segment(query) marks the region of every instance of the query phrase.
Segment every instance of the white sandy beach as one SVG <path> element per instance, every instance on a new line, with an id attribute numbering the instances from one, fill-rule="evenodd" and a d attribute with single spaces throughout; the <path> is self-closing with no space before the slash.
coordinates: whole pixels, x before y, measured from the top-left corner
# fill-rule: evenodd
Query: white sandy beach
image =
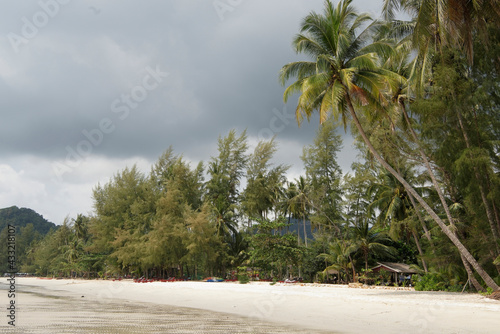
<path id="1" fill-rule="evenodd" d="M 100 322 L 107 324 L 131 319 L 137 311 L 142 315 L 132 322 L 139 327 L 142 320 L 147 325 L 157 321 L 161 316 L 174 310 L 183 310 L 190 323 L 182 322 L 188 329 L 176 328 L 172 333 L 210 333 L 214 326 L 207 326 L 207 321 L 213 324 L 219 324 L 219 320 L 233 321 L 235 327 L 256 326 L 250 331 L 233 331 L 237 332 L 261 333 L 268 323 L 277 326 L 266 333 L 278 332 L 276 328 L 283 328 L 284 332 L 291 332 L 291 328 L 303 333 L 323 332 L 342 333 L 500 333 L 500 302 L 475 294 L 403 291 L 371 289 L 357 289 L 340 286 L 285 284 L 272 286 L 268 283 L 252 283 L 244 285 L 233 283 L 178 282 L 135 283 L 131 281 L 73 280 L 52 280 L 33 278 L 16 278 L 16 330 L 7 324 L 7 311 L 4 306 L 0 333 L 42 333 L 44 327 L 49 334 L 51 326 L 64 328 L 66 319 L 75 326 L 90 319 L 94 322 L 93 333 L 110 333 L 114 331 L 100 331 Z M 0 281 L 0 305 L 7 305 L 7 280 L 3 277 Z M 39 310 L 42 306 L 47 308 L 45 314 Z M 115 331 L 126 334 L 137 331 Z M 192 314 L 184 308 L 194 309 Z M 166 332 L 159 327 L 157 333 Z M 108 314 L 115 309 L 121 311 Z M 58 308 L 49 308 L 57 304 Z"/>

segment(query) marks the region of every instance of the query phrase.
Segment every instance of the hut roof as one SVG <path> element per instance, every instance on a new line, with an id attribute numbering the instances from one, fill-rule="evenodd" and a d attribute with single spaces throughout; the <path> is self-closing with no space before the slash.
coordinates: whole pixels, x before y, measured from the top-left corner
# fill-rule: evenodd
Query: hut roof
<path id="1" fill-rule="evenodd" d="M 330 269 L 323 271 L 330 275 L 335 274 L 339 274 L 339 271 L 334 269 Z"/>
<path id="2" fill-rule="evenodd" d="M 411 269 L 409 265 L 402 263 L 382 262 L 378 262 L 378 265 L 372 268 L 372 270 L 377 271 L 381 269 L 384 269 L 391 272 L 406 274 L 417 274 L 417 270 Z"/>

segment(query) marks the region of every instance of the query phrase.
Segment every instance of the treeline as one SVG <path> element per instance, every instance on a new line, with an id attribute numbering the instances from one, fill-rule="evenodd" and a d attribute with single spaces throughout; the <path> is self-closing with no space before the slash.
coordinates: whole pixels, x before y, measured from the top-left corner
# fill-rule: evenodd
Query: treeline
<path id="1" fill-rule="evenodd" d="M 171 149 L 167 150 L 145 175 L 134 167 L 121 170 L 106 184 L 96 186 L 93 195 L 95 211 L 91 217 L 78 216 L 32 247 L 32 262 L 40 273 L 56 275 L 128 274 L 138 276 L 181 276 L 226 275 L 246 267 L 259 268 L 261 277 L 299 276 L 309 279 L 329 280 L 333 273 L 338 281 L 380 281 L 385 277 L 372 277 L 370 267 L 378 261 L 404 262 L 419 268 L 425 278 L 418 283 L 429 289 L 461 290 L 465 284 L 478 290 L 488 287 L 496 290 L 500 281 L 500 133 L 499 92 L 500 6 L 497 1 L 482 2 L 472 6 L 470 1 L 457 7 L 448 1 L 409 2 L 384 0 L 384 21 L 374 21 L 353 9 L 349 0 L 334 4 L 326 0 L 324 12 L 307 15 L 293 43 L 297 53 L 303 53 L 310 59 L 285 65 L 279 74 L 283 85 L 294 79 L 285 91 L 285 100 L 298 93 L 297 120 L 319 111 L 322 124 L 313 143 L 303 148 L 304 174 L 292 182 L 285 177 L 289 166 L 271 163 L 278 144 L 274 140 L 260 142 L 249 155 L 247 134 L 233 131 L 218 140 L 218 154 L 205 165 L 191 166 Z M 352 165 L 352 173 L 343 176 L 337 162 L 337 154 L 342 144 L 335 130 L 337 122 L 355 133 L 361 161 Z M 311 223 L 315 237 L 309 239 L 290 232 L 289 222 L 298 221 L 305 237 L 307 222 Z M 394 19 L 396 9 L 402 9 L 412 18 L 409 22 Z"/>
<path id="2" fill-rule="evenodd" d="M 272 164 L 272 158 L 278 147 L 274 140 L 260 142 L 249 155 L 246 131 L 238 135 L 234 130 L 218 140 L 218 156 L 212 158 L 205 167 L 203 163 L 193 167 L 170 148 L 155 163 L 148 174 L 141 173 L 135 166 L 118 172 L 108 183 L 96 186 L 93 192 L 95 214 L 90 217 L 80 215 L 71 221 L 67 220 L 43 240 L 33 245 L 31 261 L 38 273 L 45 275 L 74 275 L 90 277 L 108 275 L 200 277 L 213 275 L 226 276 L 239 267 L 259 267 L 264 276 L 300 275 L 300 269 L 312 279 L 321 268 L 323 262 L 315 259 L 323 250 L 308 243 L 289 231 L 290 221 L 300 221 L 302 236 L 312 233 L 305 228 L 311 218 L 315 230 L 322 230 L 326 236 L 335 224 L 341 224 L 342 176 L 335 156 L 341 147 L 340 135 L 335 134 L 334 124 L 330 122 L 322 127 L 315 144 L 304 148 L 303 158 L 311 177 L 301 177 L 294 182 L 287 182 L 286 175 L 289 166 Z M 306 254 L 314 250 L 315 254 L 311 258 L 314 266 L 307 271 L 303 262 Z M 326 212 L 314 214 L 311 206 L 313 198 Z"/>

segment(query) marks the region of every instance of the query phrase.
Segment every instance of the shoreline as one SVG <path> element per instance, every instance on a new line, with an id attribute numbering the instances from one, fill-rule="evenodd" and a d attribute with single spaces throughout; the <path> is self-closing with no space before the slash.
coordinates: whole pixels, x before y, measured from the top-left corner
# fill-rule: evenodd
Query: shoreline
<path id="1" fill-rule="evenodd" d="M 298 328 L 335 333 L 354 333 L 371 332 L 398 333 L 403 331 L 414 333 L 497 333 L 499 324 L 500 302 L 492 300 L 478 294 L 465 294 L 445 292 L 425 292 L 402 290 L 349 288 L 348 286 L 298 283 L 292 284 L 286 283 L 271 285 L 267 282 L 252 282 L 248 284 L 239 284 L 235 282 L 221 283 L 195 282 L 167 282 L 135 283 L 130 280 L 115 281 L 99 280 L 21 278 L 15 279 L 18 292 L 19 323 L 30 318 L 30 314 L 23 313 L 22 307 L 29 304 L 35 293 L 41 298 L 62 298 L 103 306 L 106 310 L 106 305 L 147 305 L 147 307 L 169 307 L 212 312 L 214 316 L 243 317 L 247 319 L 292 328 Z M 5 289 L 7 282 L 4 277 L 0 282 L 1 304 L 6 300 Z M 0 323 L 0 333 L 5 327 L 6 323 Z"/>

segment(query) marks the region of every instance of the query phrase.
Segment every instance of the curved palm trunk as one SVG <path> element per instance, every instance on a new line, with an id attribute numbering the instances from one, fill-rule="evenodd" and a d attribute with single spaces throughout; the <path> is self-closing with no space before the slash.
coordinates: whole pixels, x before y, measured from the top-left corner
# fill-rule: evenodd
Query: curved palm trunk
<path id="1" fill-rule="evenodd" d="M 420 145 L 417 135 L 413 129 L 404 104 L 400 102 L 401 107 L 407 124 L 414 141 L 418 146 L 419 151 L 423 161 L 438 195 L 447 217 L 451 227 L 453 228 L 453 234 L 457 236 L 455 225 L 448 206 L 445 199 L 435 175 L 424 151 Z M 467 277 L 477 291 L 485 291 L 484 289 L 474 276 L 474 274 L 470 266 L 470 263 L 464 255 L 460 253 L 460 257 L 467 273 Z M 467 142 L 467 137 L 464 132 L 464 134 Z M 475 177 L 478 177 L 477 172 Z M 462 125 L 461 121 L 459 125 Z"/>
<path id="2" fill-rule="evenodd" d="M 421 146 L 417 136 L 412 126 L 404 104 L 400 102 L 402 108 L 403 114 L 407 123 L 413 138 L 415 142 L 418 146 L 420 154 L 423 160 L 434 187 L 440 199 L 440 201 L 445 211 L 449 223 L 453 230 L 453 234 L 458 238 L 453 218 L 451 215 L 450 211 L 435 175 L 431 167 L 430 163 Z M 484 291 L 484 289 L 479 283 L 474 276 L 472 270 L 470 266 L 470 261 L 461 253 L 461 259 L 468 276 L 468 279 L 472 284 L 477 291 Z"/>
<path id="3" fill-rule="evenodd" d="M 431 238 L 430 232 L 427 228 L 425 221 L 422 217 L 419 211 L 415 202 L 415 200 L 411 194 L 409 194 L 409 197 L 413 207 L 415 208 L 415 211 L 420 222 L 424 231 L 424 234 L 429 242 L 432 248 L 434 248 L 434 245 Z"/>
<path id="4" fill-rule="evenodd" d="M 428 269 L 424 258 L 424 254 L 421 247 L 418 237 L 415 231 L 412 228 L 412 234 L 414 239 L 419 253 L 421 258 L 425 273 L 428 273 Z"/>
<path id="5" fill-rule="evenodd" d="M 420 144 L 417 136 L 412 126 L 405 108 L 404 102 L 400 103 L 404 116 L 409 128 L 413 138 L 415 142 L 418 146 L 420 154 L 423 160 L 429 175 L 436 190 L 446 214 L 454 235 L 457 236 L 457 233 L 455 228 L 454 221 L 452 217 L 448 206 L 446 202 L 443 194 L 428 160 Z M 484 289 L 476 279 L 473 274 L 471 266 L 466 257 L 462 254 L 460 254 L 465 269 L 468 275 L 468 281 L 470 281 L 477 291 L 484 291 Z"/>
<path id="6" fill-rule="evenodd" d="M 346 99 L 349 111 L 358 130 L 369 150 L 380 164 L 388 171 L 405 187 L 406 191 L 412 194 L 412 195 L 439 226 L 441 229 L 453 243 L 457 248 L 459 252 L 473 267 L 489 287 L 490 287 L 495 291 L 500 289 L 500 288 L 488 274 L 479 264 L 477 261 L 456 236 L 434 211 L 405 179 L 390 166 L 380 155 L 372 145 L 363 128 L 358 118 L 349 95 L 347 92 Z M 345 91 L 348 91 L 347 86 Z"/>

